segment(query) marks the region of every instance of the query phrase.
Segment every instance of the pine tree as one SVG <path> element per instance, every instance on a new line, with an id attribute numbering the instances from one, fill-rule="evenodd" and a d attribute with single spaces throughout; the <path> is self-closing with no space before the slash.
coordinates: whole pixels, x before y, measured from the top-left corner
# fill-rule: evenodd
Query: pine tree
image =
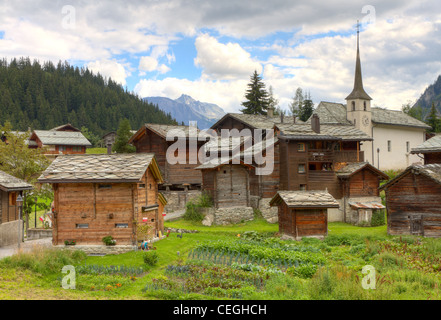
<path id="1" fill-rule="evenodd" d="M 241 110 L 242 113 L 247 114 L 258 114 L 265 115 L 268 108 L 268 93 L 265 88 L 265 84 L 262 82 L 262 78 L 257 74 L 257 71 L 254 71 L 253 75 L 251 76 L 251 80 L 248 86 L 245 97 L 248 101 L 242 102 L 242 106 L 245 108 Z"/>
<path id="2" fill-rule="evenodd" d="M 438 119 L 437 112 L 437 110 L 433 101 L 430 113 L 427 120 L 427 124 L 431 126 L 432 128 L 432 132 L 440 132 L 441 130 L 441 126 L 440 119 Z"/>
<path id="3" fill-rule="evenodd" d="M 293 101 L 290 105 L 290 110 L 292 114 L 293 115 L 299 117 L 300 115 L 300 111 L 303 106 L 304 97 L 302 88 L 298 87 L 296 91 L 295 96 L 293 99 Z"/>
<path id="4" fill-rule="evenodd" d="M 128 142 L 132 135 L 131 131 L 130 122 L 128 119 L 124 119 L 120 121 L 120 122 L 115 141 L 114 146 L 113 144 L 112 150 L 117 153 L 132 153 L 136 151 L 135 147 L 129 144 L 128 143 Z"/>
<path id="5" fill-rule="evenodd" d="M 307 121 L 311 116 L 314 110 L 314 105 L 310 95 L 310 93 L 307 93 L 300 109 L 299 116 L 300 120 L 305 121 Z"/>

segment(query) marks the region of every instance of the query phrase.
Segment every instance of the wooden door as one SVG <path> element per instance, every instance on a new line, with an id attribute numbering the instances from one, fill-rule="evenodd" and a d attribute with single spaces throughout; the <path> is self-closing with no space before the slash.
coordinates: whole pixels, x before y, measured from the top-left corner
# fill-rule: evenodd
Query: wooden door
<path id="1" fill-rule="evenodd" d="M 410 222 L 410 233 L 413 235 L 423 235 L 423 222 L 422 224 L 423 216 L 421 215 L 412 215 L 414 216 L 409 216 Z"/>

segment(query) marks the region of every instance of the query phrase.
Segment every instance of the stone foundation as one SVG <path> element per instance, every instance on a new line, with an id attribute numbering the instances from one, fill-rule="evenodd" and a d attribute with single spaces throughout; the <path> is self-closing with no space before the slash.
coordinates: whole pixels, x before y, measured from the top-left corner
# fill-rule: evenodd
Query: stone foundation
<path id="1" fill-rule="evenodd" d="M 263 217 L 267 222 L 272 223 L 278 223 L 278 206 L 272 207 L 269 204 L 272 198 L 263 198 L 259 200 L 259 204 L 258 208 L 262 214 Z"/>
<path id="2" fill-rule="evenodd" d="M 165 210 L 168 214 L 169 213 L 179 210 L 185 209 L 186 203 L 189 201 L 198 197 L 202 194 L 202 192 L 198 190 L 190 190 L 188 191 L 160 191 L 166 199 L 167 201 L 167 205 L 165 206 Z"/>
<path id="3" fill-rule="evenodd" d="M 119 254 L 126 253 L 131 251 L 135 251 L 138 247 L 131 245 L 117 245 L 113 246 L 99 245 L 58 245 L 53 247 L 58 249 L 69 250 L 80 250 L 84 252 L 89 255 L 106 255 Z"/>
<path id="4" fill-rule="evenodd" d="M 32 240 L 46 238 L 52 238 L 52 229 L 28 229 L 27 234 L 27 240 Z"/>
<path id="5" fill-rule="evenodd" d="M 253 208 L 249 207 L 233 207 L 229 208 L 221 208 L 217 209 L 214 213 L 214 218 L 213 225 L 224 225 L 241 223 L 242 222 L 254 220 L 254 212 Z"/>
<path id="6" fill-rule="evenodd" d="M 14 244 L 18 244 L 18 238 L 22 239 L 23 221 L 24 220 L 15 220 L 17 221 L 8 222 L 0 224 L 0 247 L 5 246 L 13 245 Z"/>
<path id="7" fill-rule="evenodd" d="M 301 241 L 303 237 L 304 238 L 315 238 L 320 240 L 324 240 L 325 236 L 309 236 L 295 237 L 291 235 L 286 234 L 282 234 L 280 237 L 281 240 L 288 240 Z"/>

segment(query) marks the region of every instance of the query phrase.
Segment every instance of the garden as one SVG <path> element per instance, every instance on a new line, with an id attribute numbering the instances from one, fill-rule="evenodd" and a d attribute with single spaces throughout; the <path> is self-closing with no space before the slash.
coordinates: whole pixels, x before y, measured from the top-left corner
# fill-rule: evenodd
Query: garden
<path id="1" fill-rule="evenodd" d="M 329 223 L 329 236 L 323 240 L 305 238 L 301 241 L 281 240 L 278 236 L 278 227 L 261 219 L 229 226 L 207 227 L 198 222 L 180 220 L 166 223 L 166 227 L 194 230 L 199 232 L 178 234 L 174 233 L 155 244 L 156 250 L 131 252 L 119 255 L 87 256 L 80 251 L 37 249 L 30 253 L 23 253 L 0 260 L 0 299 L 129 299 L 169 299 L 192 300 L 196 299 L 283 300 L 379 300 L 387 299 L 410 300 L 441 299 L 441 240 L 415 237 L 397 237 L 387 236 L 385 226 L 367 228 L 338 223 Z M 75 291 L 61 288 L 62 279 L 67 275 L 60 271 L 67 265 L 75 266 Z M 363 289 L 367 276 L 376 289 Z M 375 274 L 363 272 L 366 265 L 375 267 Z"/>

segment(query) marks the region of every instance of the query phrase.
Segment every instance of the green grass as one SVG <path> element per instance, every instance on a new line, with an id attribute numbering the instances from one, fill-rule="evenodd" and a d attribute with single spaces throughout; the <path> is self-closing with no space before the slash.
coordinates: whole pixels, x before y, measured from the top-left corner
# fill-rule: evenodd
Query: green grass
<path id="1" fill-rule="evenodd" d="M 107 152 L 107 148 L 87 148 L 86 150 L 86 154 L 106 154 Z"/>
<path id="2" fill-rule="evenodd" d="M 351 235 L 370 236 L 387 237 L 387 227 L 386 225 L 375 227 L 360 227 L 341 222 L 333 222 L 328 224 L 328 235 L 339 235 L 346 234 Z"/>

